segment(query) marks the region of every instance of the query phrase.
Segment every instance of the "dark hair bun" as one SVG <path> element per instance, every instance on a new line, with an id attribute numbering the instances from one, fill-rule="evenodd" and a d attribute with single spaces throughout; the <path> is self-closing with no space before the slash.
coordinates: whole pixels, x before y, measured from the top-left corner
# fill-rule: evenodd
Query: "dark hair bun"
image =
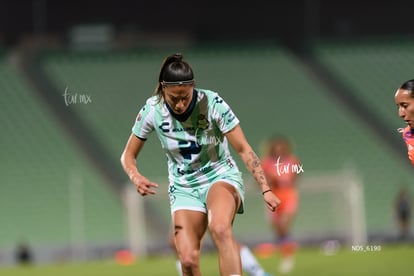
<path id="1" fill-rule="evenodd" d="M 178 62 L 183 60 L 183 55 L 181 53 L 177 53 L 172 55 L 171 55 L 167 57 L 165 61 L 165 65 L 167 65 L 174 62 Z"/>

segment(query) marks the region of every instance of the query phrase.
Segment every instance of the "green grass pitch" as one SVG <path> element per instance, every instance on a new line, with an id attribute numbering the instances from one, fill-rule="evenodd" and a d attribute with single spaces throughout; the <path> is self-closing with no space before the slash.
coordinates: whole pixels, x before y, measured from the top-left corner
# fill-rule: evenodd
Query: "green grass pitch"
<path id="1" fill-rule="evenodd" d="M 336 255 L 328 256 L 324 255 L 319 248 L 306 248 L 299 250 L 296 256 L 296 266 L 290 275 L 347 276 L 355 275 L 367 276 L 371 275 L 380 276 L 397 276 L 413 275 L 414 267 L 413 256 L 414 258 L 414 245 L 400 245 L 396 246 L 383 246 L 380 252 L 352 252 L 350 248 L 340 250 Z M 133 265 L 127 266 L 121 266 L 112 261 L 75 264 L 36 265 L 29 267 L 12 267 L 0 268 L 0 275 L 17 276 L 53 276 L 57 275 L 62 276 L 96 276 L 128 276 L 149 275 L 160 276 L 177 275 L 175 265 L 175 259 L 171 256 L 162 257 L 152 257 L 137 260 Z M 217 255 L 210 253 L 203 253 L 201 261 L 201 268 L 204 276 L 210 276 L 219 275 L 217 267 Z M 268 272 L 278 275 L 277 270 L 279 256 L 276 254 L 268 258 L 259 258 L 260 262 Z"/>

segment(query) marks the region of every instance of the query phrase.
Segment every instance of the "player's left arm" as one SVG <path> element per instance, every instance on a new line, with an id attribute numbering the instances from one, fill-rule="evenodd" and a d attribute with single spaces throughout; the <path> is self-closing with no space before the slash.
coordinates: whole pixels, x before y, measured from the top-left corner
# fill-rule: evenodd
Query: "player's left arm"
<path id="1" fill-rule="evenodd" d="M 239 124 L 238 124 L 228 132 L 224 134 L 233 148 L 239 155 L 245 164 L 247 168 L 259 185 L 263 193 L 264 192 L 270 190 L 270 188 L 267 182 L 263 169 L 261 165 L 261 161 L 248 143 L 242 130 Z M 263 196 L 268 208 L 273 212 L 280 203 L 280 200 L 271 192 L 267 192 L 263 194 Z"/>

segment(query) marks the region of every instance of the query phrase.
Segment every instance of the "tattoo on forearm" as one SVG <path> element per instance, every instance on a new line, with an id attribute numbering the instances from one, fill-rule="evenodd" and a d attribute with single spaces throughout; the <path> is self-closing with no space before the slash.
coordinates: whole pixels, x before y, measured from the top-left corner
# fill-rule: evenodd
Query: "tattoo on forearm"
<path id="1" fill-rule="evenodd" d="M 260 165 L 260 161 L 257 155 L 252 151 L 250 152 L 249 153 L 250 157 L 249 160 L 251 163 L 253 167 L 258 167 L 256 166 Z"/>
<path id="2" fill-rule="evenodd" d="M 258 167 L 259 165 L 260 167 L 260 161 L 257 155 L 252 151 L 250 153 L 249 151 L 250 158 L 248 160 L 248 165 L 250 165 L 254 168 Z"/>
<path id="3" fill-rule="evenodd" d="M 259 173 L 259 176 L 258 176 L 260 180 L 261 181 L 265 181 L 265 178 L 263 170 L 262 169 Z"/>
<path id="4" fill-rule="evenodd" d="M 260 187 L 267 185 L 267 184 L 263 170 L 261 167 L 261 163 L 260 160 L 256 154 L 252 151 L 250 152 L 249 153 L 249 157 L 246 162 L 247 167 L 251 172 L 255 179 L 258 183 Z"/>

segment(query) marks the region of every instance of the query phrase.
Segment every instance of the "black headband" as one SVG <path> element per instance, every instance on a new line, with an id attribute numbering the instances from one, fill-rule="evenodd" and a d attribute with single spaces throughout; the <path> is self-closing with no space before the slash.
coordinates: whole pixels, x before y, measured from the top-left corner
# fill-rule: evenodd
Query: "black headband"
<path id="1" fill-rule="evenodd" d="M 178 81 L 162 81 L 162 84 L 165 85 L 179 85 L 192 84 L 194 83 L 194 79 L 190 79 L 192 80 Z"/>

